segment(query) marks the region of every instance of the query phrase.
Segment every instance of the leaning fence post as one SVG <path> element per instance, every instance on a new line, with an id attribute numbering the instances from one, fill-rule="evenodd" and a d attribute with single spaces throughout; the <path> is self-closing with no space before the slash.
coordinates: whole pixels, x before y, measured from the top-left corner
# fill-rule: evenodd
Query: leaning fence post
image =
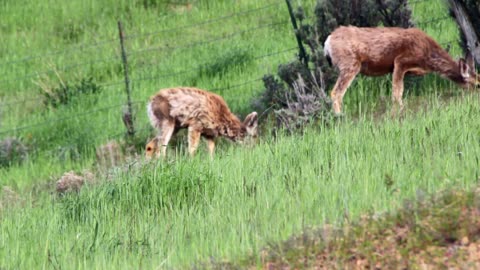
<path id="1" fill-rule="evenodd" d="M 130 82 L 128 74 L 128 65 L 126 52 L 124 42 L 124 35 L 122 26 L 121 21 L 118 21 L 119 36 L 121 48 L 122 59 L 124 70 L 125 82 L 127 97 L 127 111 L 123 113 L 123 121 L 127 129 L 127 134 L 130 139 L 132 139 L 135 133 L 133 121 L 133 114 L 131 98 L 131 89 Z"/>
<path id="2" fill-rule="evenodd" d="M 299 58 L 301 62 L 302 60 L 304 64 L 307 68 L 308 66 L 308 57 L 305 49 L 301 40 L 300 36 L 298 32 L 298 28 L 297 23 L 295 18 L 290 0 L 286 0 L 287 5 L 290 16 L 291 21 L 293 26 L 297 42 L 299 49 Z"/>

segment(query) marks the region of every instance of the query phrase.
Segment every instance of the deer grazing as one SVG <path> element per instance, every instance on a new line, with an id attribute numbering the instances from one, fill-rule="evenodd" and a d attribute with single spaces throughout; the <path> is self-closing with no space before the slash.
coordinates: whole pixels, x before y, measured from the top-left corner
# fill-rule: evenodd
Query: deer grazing
<path id="1" fill-rule="evenodd" d="M 406 29 L 391 27 L 385 27 L 363 28 L 351 26 L 340 26 L 331 33 L 327 38 L 324 45 L 324 51 L 327 61 L 339 69 L 339 76 L 331 94 L 335 114 L 341 113 L 342 100 L 346 91 L 358 73 L 368 76 L 378 76 L 393 73 L 392 100 L 398 104 L 400 112 L 403 108 L 402 96 L 404 88 L 403 79 L 406 74 L 419 75 L 424 75 L 431 72 L 435 72 L 451 80 L 465 88 L 480 85 L 480 80 L 475 71 L 473 58 L 469 52 L 465 59 L 453 60 L 449 55 L 435 40 L 419 29 L 413 28 Z"/>
<path id="2" fill-rule="evenodd" d="M 153 157 L 166 156 L 166 148 L 171 138 L 179 129 L 188 128 L 188 150 L 191 156 L 194 155 L 200 141 L 200 137 L 204 137 L 207 141 L 208 149 L 211 157 L 213 157 L 215 143 L 215 139 L 220 136 L 225 137 L 233 141 L 242 143 L 248 138 L 255 138 L 257 135 L 258 117 L 256 112 L 250 113 L 242 123 L 229 109 L 223 98 L 216 94 L 195 88 L 181 87 L 160 90 L 156 95 L 152 96 L 147 106 L 148 116 L 153 127 L 159 130 L 158 136 L 146 144 L 146 157 L 149 158 Z"/>

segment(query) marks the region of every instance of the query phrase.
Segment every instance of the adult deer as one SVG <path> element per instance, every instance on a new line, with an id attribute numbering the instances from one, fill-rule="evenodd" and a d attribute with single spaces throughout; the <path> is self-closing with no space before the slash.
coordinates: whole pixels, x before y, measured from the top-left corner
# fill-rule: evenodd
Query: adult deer
<path id="1" fill-rule="evenodd" d="M 255 138 L 257 135 L 258 117 L 256 112 L 249 113 L 242 123 L 229 109 L 226 103 L 222 97 L 213 93 L 203 90 L 195 88 L 183 87 L 161 89 L 157 94 L 153 96 L 147 106 L 148 115 L 152 126 L 159 130 L 158 136 L 146 144 L 146 157 L 150 158 L 154 156 L 166 156 L 166 148 L 172 136 L 181 128 L 188 128 L 188 147 L 190 155 L 193 156 L 197 148 L 201 137 L 206 138 L 208 147 L 211 157 L 213 157 L 216 138 L 221 136 L 236 142 L 243 142 L 248 138 Z"/>
<path id="2" fill-rule="evenodd" d="M 338 68 L 339 76 L 331 94 L 335 114 L 341 113 L 342 100 L 346 91 L 358 73 L 369 76 L 378 76 L 393 73 L 393 81 L 392 100 L 398 104 L 401 112 L 403 108 L 402 96 L 404 89 L 403 81 L 405 74 L 424 75 L 431 72 L 435 72 L 451 80 L 464 87 L 480 86 L 480 80 L 475 71 L 473 57 L 468 52 L 466 59 L 453 60 L 450 56 L 435 40 L 419 29 L 413 28 L 408 29 L 389 27 L 362 28 L 351 26 L 340 26 L 331 33 L 327 38 L 324 45 L 324 52 L 329 62 Z"/>

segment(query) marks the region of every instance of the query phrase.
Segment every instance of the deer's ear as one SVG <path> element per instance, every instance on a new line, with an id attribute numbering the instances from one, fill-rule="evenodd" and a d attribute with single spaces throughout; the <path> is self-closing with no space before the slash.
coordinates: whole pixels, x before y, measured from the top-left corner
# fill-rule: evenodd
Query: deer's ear
<path id="1" fill-rule="evenodd" d="M 251 112 L 245 119 L 244 124 L 247 130 L 247 133 L 250 135 L 256 135 L 257 131 L 258 123 L 258 114 L 255 112 Z"/>
<path id="2" fill-rule="evenodd" d="M 469 70 L 470 72 L 470 68 L 466 62 L 463 58 L 462 58 L 458 61 L 459 65 L 460 72 L 463 78 L 468 78 L 470 75 Z"/>
<path id="3" fill-rule="evenodd" d="M 253 112 L 248 115 L 247 116 L 244 121 L 245 126 L 250 127 L 257 126 L 258 124 L 258 116 L 257 112 Z"/>

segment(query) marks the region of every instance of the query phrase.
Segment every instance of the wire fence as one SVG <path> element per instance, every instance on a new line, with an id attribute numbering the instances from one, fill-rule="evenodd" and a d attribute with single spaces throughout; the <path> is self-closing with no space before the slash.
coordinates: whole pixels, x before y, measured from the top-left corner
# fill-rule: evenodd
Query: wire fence
<path id="1" fill-rule="evenodd" d="M 37 123 L 27 125 L 13 128 L 14 129 L 4 130 L 0 130 L 0 135 L 13 134 L 23 130 L 29 129 L 41 126 L 43 126 L 68 120 L 76 119 L 84 117 L 101 112 L 116 108 L 123 107 L 126 105 L 122 103 L 123 104 L 118 104 L 95 109 L 81 113 L 76 113 L 73 115 L 68 116 L 64 117 L 58 117 L 50 119 Z M 136 101 L 133 103 L 138 104 L 142 103 L 142 101 Z"/>
<path id="2" fill-rule="evenodd" d="M 202 27 L 213 24 L 213 23 L 222 22 L 235 18 L 262 11 L 264 11 L 273 7 L 276 7 L 284 3 L 279 1 L 279 2 L 268 4 L 264 6 L 257 8 L 247 10 L 229 14 L 221 16 L 211 19 L 197 23 L 180 26 L 177 27 L 164 29 L 148 33 L 138 34 L 127 35 L 125 39 L 131 39 L 135 38 L 146 37 L 156 35 L 183 30 L 191 28 L 195 28 Z"/>
<path id="3" fill-rule="evenodd" d="M 289 27 L 290 20 L 286 14 L 282 20 L 277 18 L 281 16 L 263 17 L 265 11 L 276 8 L 281 9 L 287 14 L 284 0 L 280 0 L 255 8 L 236 12 L 197 22 L 145 33 L 138 32 L 124 33 L 124 41 L 142 43 L 142 39 L 148 39 L 154 37 L 159 37 L 165 34 L 181 32 L 192 29 L 200 29 L 208 27 L 216 23 L 224 23 L 248 16 L 255 15 L 260 22 L 248 25 L 240 30 L 207 37 L 203 36 L 201 40 L 194 40 L 181 44 L 169 45 L 169 38 L 163 38 L 162 42 L 145 47 L 145 46 L 135 49 L 127 48 L 126 55 L 133 64 L 132 78 L 128 79 L 134 86 L 141 82 L 150 81 L 181 76 L 191 73 L 199 72 L 208 67 L 210 63 L 202 63 L 193 67 L 188 67 L 178 71 L 164 71 L 152 76 L 146 75 L 141 76 L 144 70 L 156 65 L 165 54 L 170 56 L 183 50 L 199 47 L 206 48 L 210 45 L 228 41 L 232 42 L 237 38 L 250 38 L 254 33 L 265 34 L 261 31 L 273 31 L 277 27 Z M 120 56 L 119 39 L 107 39 L 89 44 L 82 44 L 62 50 L 40 53 L 0 63 L 0 67 L 7 69 L 22 63 L 27 64 L 31 61 L 57 56 L 67 56 L 73 52 L 88 55 L 92 50 L 112 46 L 115 54 L 91 59 L 86 61 L 75 61 L 71 63 L 55 66 L 45 70 L 41 70 L 6 78 L 0 80 L 1 88 L 5 85 L 11 85 L 7 88 L 0 89 L 6 91 L 31 80 L 37 79 L 54 74 L 70 72 L 74 73 L 83 68 L 89 68 L 101 64 L 106 64 L 110 67 L 114 65 L 119 65 L 123 62 Z M 75 114 L 47 119 L 43 121 L 24 125 L 9 129 L 0 129 L 0 137 L 15 136 L 27 130 L 63 121 L 69 121 L 86 117 L 90 115 L 108 112 L 114 110 L 120 111 L 127 103 L 123 103 L 94 109 Z M 0 111 L 5 115 L 15 110 L 11 108 L 22 108 L 28 103 L 42 103 L 45 95 L 39 94 L 19 99 L 0 99 Z M 236 89 L 249 86 L 262 81 L 263 77 L 259 76 L 209 89 L 213 91 L 220 91 Z M 254 62 L 288 53 L 292 53 L 299 50 L 295 45 L 277 51 L 252 54 L 250 61 Z M 424 28 L 430 25 L 453 20 L 449 17 L 442 15 L 415 23 L 417 27 Z M 102 88 L 118 87 L 117 89 L 124 90 L 125 81 L 117 78 L 115 80 L 102 82 L 97 85 Z M 408 5 L 416 5 L 433 1 L 434 0 L 411 0 Z M 126 135 L 125 131 L 105 136 L 111 139 Z M 443 46 L 449 46 L 459 41 L 458 39 L 439 43 Z M 147 101 L 135 100 L 132 105 L 139 105 Z M 292 45 L 295 37 L 292 29 Z M 250 50 L 254 49 L 247 47 L 241 49 Z M 305 19 L 314 20 L 313 16 Z"/>
<path id="4" fill-rule="evenodd" d="M 48 57 L 61 55 L 62 54 L 66 54 L 74 52 L 83 51 L 96 48 L 117 42 L 118 42 L 118 39 L 110 39 L 102 41 L 87 44 L 83 44 L 75 46 L 69 47 L 71 48 L 55 51 L 46 52 L 33 55 L 24 57 L 19 59 L 12 60 L 0 63 L 0 67 L 9 66 L 40 59 L 44 59 Z"/>
<path id="5" fill-rule="evenodd" d="M 35 79 L 37 80 L 52 74 L 56 75 L 69 71 L 74 72 L 78 69 L 89 67 L 98 64 L 104 64 L 121 63 L 117 47 L 117 53 L 113 56 L 93 59 L 68 65 L 58 65 L 43 71 L 37 71 L 27 74 L 6 78 L 0 81 L 0 85 L 12 83 L 18 83 L 22 81 L 29 83 Z M 274 27 L 287 22 L 285 19 L 283 22 L 273 22 L 266 24 L 254 26 L 242 31 L 230 33 L 226 36 L 216 36 L 209 39 L 205 39 L 187 44 L 172 47 L 168 47 L 161 46 L 153 48 L 146 48 L 135 51 L 131 49 L 128 53 L 130 57 L 136 54 L 143 54 L 150 58 L 154 51 L 163 53 L 203 46 L 217 42 L 224 41 L 253 32 Z M 221 22 L 235 18 L 252 14 L 259 13 L 271 8 L 280 6 L 283 2 L 278 1 L 260 7 L 241 11 L 218 17 L 194 24 L 185 25 L 177 27 L 159 30 L 155 32 L 139 34 L 125 35 L 125 39 L 132 40 L 151 36 L 172 31 L 177 31 L 189 28 L 196 28 L 217 22 Z M 64 50 L 51 52 L 41 55 L 35 55 L 16 60 L 0 63 L 0 66 L 14 64 L 32 59 L 37 59 L 46 56 L 64 54 L 75 50 L 79 50 L 86 47 L 95 48 L 112 42 L 112 40 L 104 40 L 106 41 L 96 43 L 89 46 L 85 44 Z M 28 99 L 13 99 L 0 101 L 3 108 L 23 103 L 28 103 L 43 98 L 40 94 L 32 98 L 30 95 Z M 0 92 L 17 92 L 7 88 L 0 87 Z M 105 85 L 112 85 L 112 83 L 105 83 Z M 138 56 L 134 60 L 140 59 Z M 114 41 L 118 42 L 118 39 Z"/>
<path id="6" fill-rule="evenodd" d="M 194 72 L 199 72 L 209 66 L 207 65 L 199 65 L 199 66 L 176 72 L 168 72 L 161 74 L 153 76 L 141 77 L 133 78 L 132 81 L 135 82 L 149 80 L 157 80 L 163 78 L 174 77 Z M 255 61 L 277 55 L 298 50 L 298 48 L 296 47 L 293 47 L 280 51 L 266 54 L 252 57 L 250 61 Z"/>
<path id="7" fill-rule="evenodd" d="M 431 3 L 433 1 L 439 1 L 437 0 L 410 0 L 412 1 L 408 1 L 408 5 L 413 6 L 418 5 L 416 4 Z"/>
<path id="8" fill-rule="evenodd" d="M 262 30 L 269 31 L 278 26 L 287 26 L 288 20 L 275 20 L 275 16 L 268 17 L 262 16 L 265 10 L 280 7 L 284 2 L 279 1 L 251 9 L 236 12 L 210 19 L 197 23 L 184 25 L 147 33 L 134 33 L 125 35 L 125 40 L 130 42 L 172 32 L 182 31 L 192 28 L 196 29 L 209 26 L 215 23 L 220 23 L 237 18 L 253 15 L 262 23 L 252 24 L 239 31 L 207 37 L 200 40 L 174 46 L 161 46 L 142 48 L 135 50 L 127 50 L 127 56 L 137 62 L 142 60 L 142 57 L 147 57 L 150 61 L 159 51 L 163 54 L 170 52 L 197 47 L 205 47 L 211 44 L 217 44 L 221 41 L 231 41 L 236 37 L 245 36 Z M 26 74 L 8 77 L 0 80 L 0 86 L 12 84 L 11 89 L 23 81 L 34 80 L 54 74 L 58 77 L 58 73 L 74 72 L 79 69 L 101 63 L 112 64 L 110 63 L 121 64 L 121 58 L 117 55 L 99 58 L 91 58 L 87 61 L 78 61 L 68 65 L 54 66 L 46 70 L 33 72 Z M 0 137 L 16 135 L 35 128 L 63 121 L 68 121 L 121 108 L 126 104 L 117 104 L 70 115 L 49 119 L 8 129 L 0 129 Z M 33 55 L 1 63 L 0 66 L 6 69 L 13 66 L 35 60 L 58 55 L 67 55 L 72 52 L 79 52 L 90 53 L 93 49 L 112 44 L 115 42 L 119 43 L 118 39 L 112 40 L 109 39 L 91 44 L 83 44 L 66 49 Z M 14 111 L 13 108 L 22 108 L 28 103 L 37 103 L 41 105 L 48 93 L 43 94 L 29 95 L 27 98 L 0 100 L 0 109 L 4 115 Z M 180 71 L 164 73 L 154 76 L 138 76 L 131 79 L 132 83 L 156 80 L 167 77 L 175 77 L 179 75 L 199 71 L 209 64 L 205 63 L 204 65 L 200 65 Z M 210 90 L 217 91 L 236 88 L 258 82 L 261 78 L 237 83 L 233 83 Z M 292 48 L 253 56 L 250 60 L 255 61 L 284 53 L 293 52 L 296 48 Z M 123 81 L 113 81 L 98 84 L 100 88 L 117 87 L 122 90 Z M 142 68 L 147 68 L 155 64 L 154 60 L 147 65 L 135 64 L 135 74 L 141 74 Z M 134 105 L 142 102 L 137 100 Z"/>

